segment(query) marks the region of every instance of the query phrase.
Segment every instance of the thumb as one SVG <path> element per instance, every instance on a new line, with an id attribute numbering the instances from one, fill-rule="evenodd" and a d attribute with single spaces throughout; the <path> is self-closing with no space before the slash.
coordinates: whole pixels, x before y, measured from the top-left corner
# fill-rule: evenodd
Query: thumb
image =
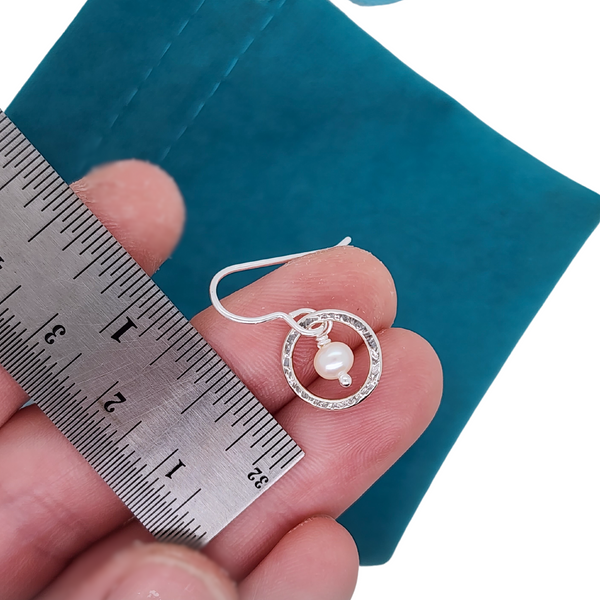
<path id="1" fill-rule="evenodd" d="M 99 589 L 103 588 L 103 592 L 98 597 L 104 600 L 237 600 L 238 596 L 235 585 L 218 565 L 202 554 L 183 547 L 156 543 L 146 544 L 137 543 L 113 556 L 108 568 L 102 569 L 101 581 L 96 581 Z"/>

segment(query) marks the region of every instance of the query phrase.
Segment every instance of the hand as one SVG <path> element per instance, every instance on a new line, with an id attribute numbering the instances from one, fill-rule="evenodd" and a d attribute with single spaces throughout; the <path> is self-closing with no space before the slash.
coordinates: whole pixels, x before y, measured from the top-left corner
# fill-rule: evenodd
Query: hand
<path id="1" fill-rule="evenodd" d="M 432 419 L 441 397 L 442 379 L 439 361 L 430 346 L 420 337 L 406 330 L 390 329 L 396 310 L 396 294 L 390 274 L 375 257 L 357 248 L 336 248 L 293 261 L 229 297 L 223 304 L 237 314 L 252 315 L 307 306 L 348 310 L 367 320 L 380 338 L 384 360 L 383 374 L 378 388 L 362 404 L 343 412 L 320 411 L 297 398 L 287 384 L 278 360 L 289 327 L 280 321 L 252 327 L 229 322 L 210 307 L 192 319 L 197 329 L 307 453 L 305 458 L 206 546 L 202 554 L 182 547 L 154 543 L 149 533 L 134 519 L 118 498 L 36 406 L 18 410 L 26 399 L 23 390 L 0 368 L 0 598 L 4 600 L 127 600 L 136 598 L 170 600 L 207 599 L 236 600 L 339 600 L 351 598 L 358 571 L 357 551 L 349 533 L 333 519 L 346 509 L 411 446 Z M 181 233 L 185 209 L 175 184 L 162 171 L 144 163 L 130 161 L 102 167 L 72 187 L 148 273 L 153 273 L 171 253 Z M 314 346 L 299 346 L 295 356 L 298 373 L 316 380 L 311 364 Z M 356 347 L 357 379 L 366 372 L 367 356 L 356 335 L 345 340 Z M 318 380 L 310 386 L 319 395 L 332 398 L 340 391 L 337 382 Z"/>

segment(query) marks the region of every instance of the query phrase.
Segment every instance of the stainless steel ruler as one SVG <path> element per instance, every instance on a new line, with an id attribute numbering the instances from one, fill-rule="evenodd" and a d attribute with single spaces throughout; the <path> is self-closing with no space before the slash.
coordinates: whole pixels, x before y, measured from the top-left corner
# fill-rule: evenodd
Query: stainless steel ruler
<path id="1" fill-rule="evenodd" d="M 6 116 L 0 110 L 0 362 L 138 518 L 159 540 L 201 547 L 304 456 L 302 451 L 283 429 Z"/>

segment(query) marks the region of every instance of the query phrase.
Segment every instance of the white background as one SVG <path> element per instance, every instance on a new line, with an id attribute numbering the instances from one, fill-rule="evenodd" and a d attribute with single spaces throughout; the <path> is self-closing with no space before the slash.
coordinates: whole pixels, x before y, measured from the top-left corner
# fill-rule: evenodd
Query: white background
<path id="1" fill-rule="evenodd" d="M 600 599 L 600 487 L 598 474 L 600 461 L 600 280 L 600 230 L 596 231 L 569 269 L 520 342 L 453 449 L 416 514 L 391 561 L 385 566 L 361 569 L 355 600 L 506 599 Z M 593 0 L 408 0 L 387 7 L 365 8 L 354 6 L 347 0 L 332 1 L 409 66 L 445 91 L 502 134 L 554 168 L 600 193 L 600 4 Z M 1 0 L 0 27 L 0 106 L 6 106 L 82 5 L 82 0 Z"/>

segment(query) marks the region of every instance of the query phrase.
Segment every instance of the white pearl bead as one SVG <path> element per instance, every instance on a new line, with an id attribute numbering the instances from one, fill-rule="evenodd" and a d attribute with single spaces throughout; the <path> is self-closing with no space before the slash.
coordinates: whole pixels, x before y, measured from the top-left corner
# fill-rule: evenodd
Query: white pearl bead
<path id="1" fill-rule="evenodd" d="M 315 356 L 314 361 L 315 369 L 319 375 L 325 379 L 332 380 L 343 378 L 342 385 L 347 386 L 348 377 L 344 377 L 352 367 L 354 362 L 354 355 L 350 347 L 341 342 L 330 342 L 321 347 Z"/>

